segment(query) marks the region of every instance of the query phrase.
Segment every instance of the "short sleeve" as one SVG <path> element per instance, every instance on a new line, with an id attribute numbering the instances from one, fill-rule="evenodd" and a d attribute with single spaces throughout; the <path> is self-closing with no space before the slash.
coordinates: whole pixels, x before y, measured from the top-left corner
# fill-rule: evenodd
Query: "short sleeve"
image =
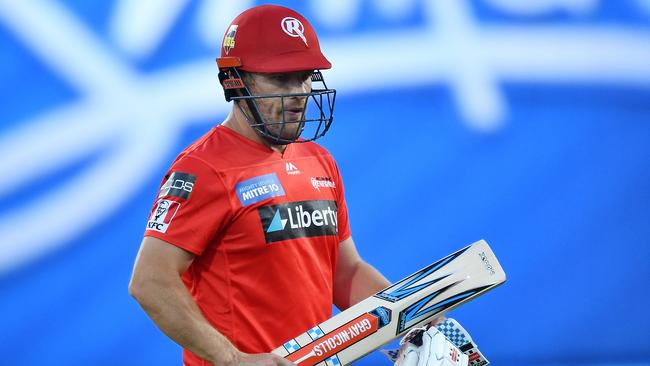
<path id="1" fill-rule="evenodd" d="M 339 243 L 340 242 L 347 239 L 351 236 L 351 232 L 349 224 L 347 206 L 345 198 L 343 182 L 337 165 L 335 161 L 330 157 L 333 167 L 337 190 L 337 204 L 338 210 L 337 214 Z"/>
<path id="2" fill-rule="evenodd" d="M 231 212 L 231 208 L 228 196 L 218 173 L 202 160 L 190 157 L 184 157 L 174 162 L 164 178 L 149 217 L 144 235 L 155 237 L 198 255 L 202 254 L 212 240 L 225 226 Z"/>

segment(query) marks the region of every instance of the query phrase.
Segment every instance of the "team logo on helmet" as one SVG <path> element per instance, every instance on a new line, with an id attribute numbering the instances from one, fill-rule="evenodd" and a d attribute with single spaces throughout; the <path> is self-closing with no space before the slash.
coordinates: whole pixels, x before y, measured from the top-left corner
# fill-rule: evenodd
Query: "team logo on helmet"
<path id="1" fill-rule="evenodd" d="M 226 55 L 229 53 L 230 49 L 234 47 L 235 45 L 235 35 L 237 31 L 238 25 L 237 25 L 232 24 L 229 28 L 224 39 L 223 44 L 224 52 L 225 50 Z"/>
<path id="2" fill-rule="evenodd" d="M 307 47 L 308 45 L 306 38 L 304 34 L 304 27 L 302 23 L 297 19 L 293 17 L 284 17 L 281 22 L 281 26 L 284 32 L 290 36 L 295 38 L 300 37 Z"/>

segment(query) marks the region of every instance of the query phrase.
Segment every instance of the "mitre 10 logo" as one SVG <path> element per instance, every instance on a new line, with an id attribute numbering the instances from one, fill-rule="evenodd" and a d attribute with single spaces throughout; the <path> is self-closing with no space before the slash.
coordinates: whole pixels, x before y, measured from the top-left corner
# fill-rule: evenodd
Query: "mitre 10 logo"
<path id="1" fill-rule="evenodd" d="M 292 202 L 283 204 L 259 207 L 258 210 L 267 243 L 298 238 L 322 236 L 335 236 L 338 234 L 337 225 L 337 206 L 336 201 L 318 200 L 308 201 Z"/>

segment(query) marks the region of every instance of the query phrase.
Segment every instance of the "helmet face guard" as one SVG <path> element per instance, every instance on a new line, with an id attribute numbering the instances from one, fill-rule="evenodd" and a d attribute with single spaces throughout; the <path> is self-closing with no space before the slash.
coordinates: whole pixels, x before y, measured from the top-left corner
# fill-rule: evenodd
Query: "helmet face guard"
<path id="1" fill-rule="evenodd" d="M 226 101 L 234 101 L 252 128 L 271 145 L 284 145 L 296 142 L 306 142 L 315 140 L 325 135 L 329 129 L 333 120 L 334 105 L 336 96 L 336 90 L 327 88 L 322 75 L 320 71 L 314 71 L 311 75 L 312 83 L 320 83 L 323 87 L 313 88 L 310 92 L 304 93 L 273 94 L 253 95 L 247 85 L 237 67 L 230 67 L 221 69 L 219 77 L 225 91 Z M 258 104 L 260 100 L 278 100 L 281 106 L 281 120 L 266 120 L 259 111 Z M 304 100 L 302 107 L 303 114 L 298 120 L 286 120 L 285 107 L 285 101 L 297 98 Z M 224 64 L 223 58 L 218 60 L 218 64 Z M 242 103 L 246 104 L 248 111 L 243 107 Z M 287 135 L 285 131 L 295 131 Z"/>
<path id="2" fill-rule="evenodd" d="M 251 127 L 270 143 L 277 145 L 284 145 L 295 142 L 306 142 L 315 140 L 325 135 L 333 120 L 333 113 L 336 90 L 323 88 L 325 89 L 312 89 L 310 93 L 279 94 L 233 97 L 233 99 Z M 256 100 L 280 98 L 282 108 L 282 119 L 277 121 L 266 121 L 258 111 Z M 286 121 L 285 116 L 285 99 L 294 97 L 304 98 L 303 111 L 301 118 L 295 121 Z M 285 135 L 285 129 L 295 130 L 287 127 L 296 124 L 300 125 L 290 137 Z M 238 101 L 244 101 L 251 112 L 249 116 Z"/>
<path id="3" fill-rule="evenodd" d="M 249 125 L 270 144 L 283 145 L 295 142 L 311 141 L 323 136 L 331 127 L 336 91 L 327 87 L 319 70 L 328 69 L 332 66 L 321 52 L 317 36 L 312 26 L 303 16 L 291 9 L 280 6 L 267 4 L 251 8 L 238 15 L 231 23 L 223 37 L 220 57 L 217 60 L 219 71 L 219 79 L 224 89 L 226 101 L 233 100 L 245 117 Z M 321 83 L 322 87 L 313 88 L 309 93 L 254 95 L 241 77 L 243 73 L 277 74 L 310 71 L 312 83 Z M 281 119 L 276 121 L 266 119 L 275 117 L 263 116 L 260 112 L 260 106 L 272 100 L 281 106 Z M 295 108 L 296 99 L 303 101 L 301 118 L 287 118 L 285 102 L 291 102 L 291 107 Z"/>

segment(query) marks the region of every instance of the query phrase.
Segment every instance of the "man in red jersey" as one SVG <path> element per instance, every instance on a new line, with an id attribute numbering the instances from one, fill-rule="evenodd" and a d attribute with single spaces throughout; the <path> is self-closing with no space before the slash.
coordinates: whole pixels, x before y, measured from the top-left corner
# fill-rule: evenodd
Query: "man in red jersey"
<path id="1" fill-rule="evenodd" d="M 129 290 L 160 329 L 184 348 L 184 365 L 291 365 L 289 361 L 268 353 L 285 341 L 331 317 L 332 304 L 344 309 L 388 286 L 388 280 L 360 258 L 350 234 L 342 181 L 336 163 L 327 151 L 311 141 L 325 135 L 332 121 L 335 91 L 326 87 L 319 70 L 331 68 L 330 62 L 322 55 L 315 32 L 305 18 L 288 8 L 266 4 L 247 10 L 234 19 L 224 35 L 218 66 L 227 101 L 233 101 L 233 108 L 226 120 L 184 150 L 175 160 L 165 176 L 152 210 L 134 268 Z M 313 88 L 312 83 L 323 83 L 323 89 Z"/>

